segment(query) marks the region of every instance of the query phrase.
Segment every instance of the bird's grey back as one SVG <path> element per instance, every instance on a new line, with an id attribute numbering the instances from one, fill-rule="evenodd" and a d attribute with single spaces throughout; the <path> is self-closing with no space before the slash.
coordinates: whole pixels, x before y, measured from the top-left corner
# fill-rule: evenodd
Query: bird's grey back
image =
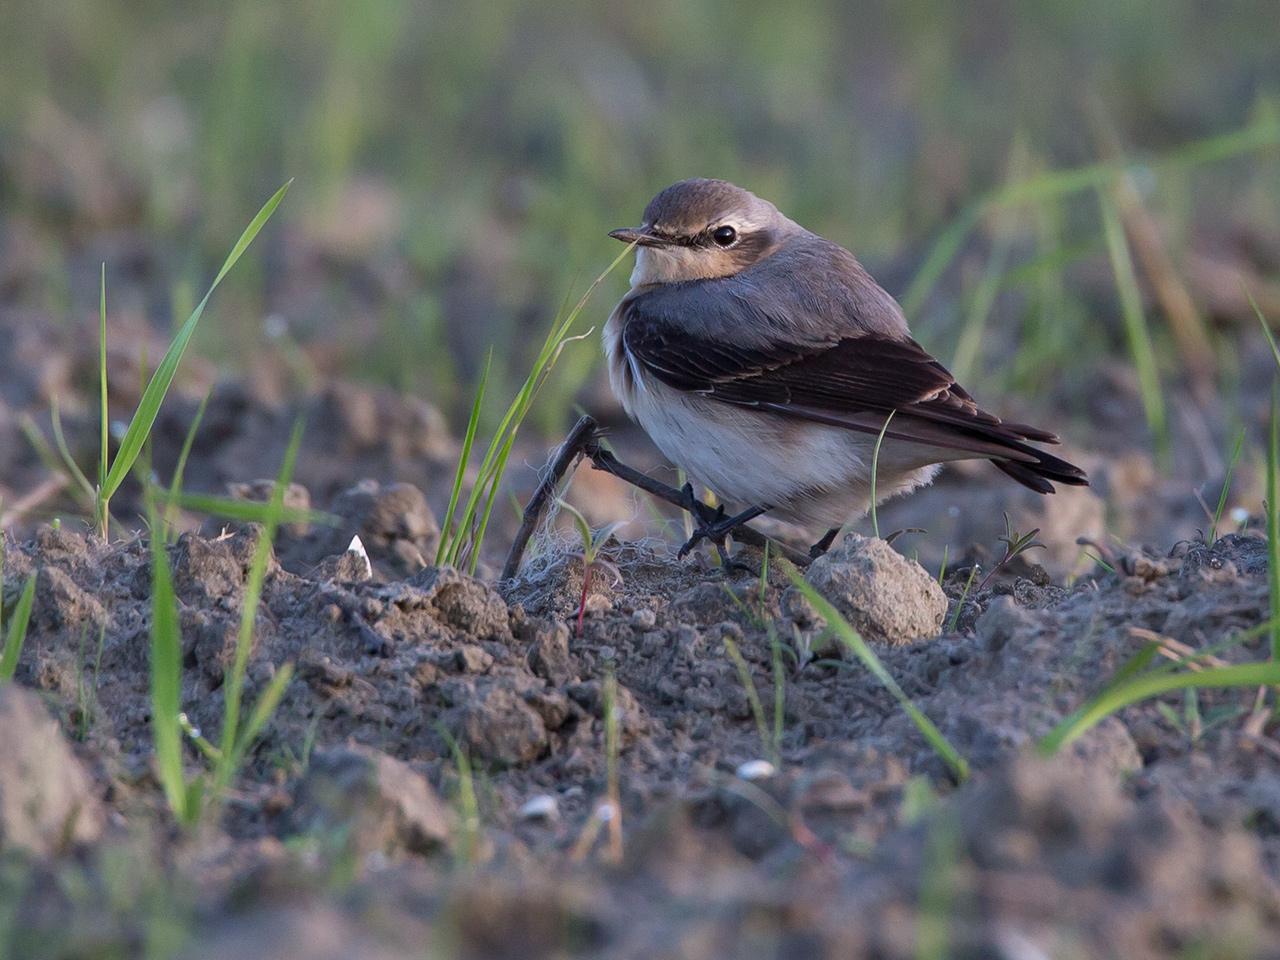
<path id="1" fill-rule="evenodd" d="M 907 324 L 896 301 L 873 280 L 849 251 L 808 231 L 801 230 L 783 238 L 772 253 L 734 276 L 638 288 L 628 298 L 648 320 L 673 324 L 695 336 L 716 339 L 725 337 L 742 346 L 762 346 L 772 342 L 823 343 L 871 334 L 898 339 L 908 336 Z"/>

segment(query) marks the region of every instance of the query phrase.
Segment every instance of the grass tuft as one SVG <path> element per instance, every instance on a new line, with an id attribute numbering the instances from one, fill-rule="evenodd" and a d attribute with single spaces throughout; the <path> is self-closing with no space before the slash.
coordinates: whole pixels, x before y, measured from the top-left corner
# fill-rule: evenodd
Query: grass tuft
<path id="1" fill-rule="evenodd" d="M 594 281 L 572 309 L 557 315 L 545 339 L 529 374 L 499 422 L 480 465 L 477 476 L 460 516 L 454 515 L 470 459 L 484 386 L 483 380 L 474 403 L 455 478 L 437 557 L 437 565 L 461 566 L 465 558 L 468 572 L 474 574 L 480 558 L 480 551 L 502 478 L 519 430 L 540 390 L 567 344 L 581 336 L 570 336 L 570 331 L 592 294 L 615 268 L 633 251 L 628 245 Z"/>
<path id="2" fill-rule="evenodd" d="M 294 672 L 292 663 L 281 665 L 241 725 L 244 680 L 262 588 L 274 536 L 284 515 L 283 496 L 291 476 L 302 434 L 300 423 L 294 429 L 269 504 L 253 504 L 263 524 L 246 581 L 240 626 L 233 663 L 224 680 L 224 714 L 220 743 L 215 746 L 192 725 L 182 709 L 182 646 L 176 601 L 167 554 L 167 540 L 154 489 L 148 486 L 153 576 L 151 647 L 151 687 L 153 736 L 162 787 L 174 817 L 182 826 L 194 826 L 206 811 L 216 807 L 238 773 L 248 751 L 274 713 Z M 183 762 L 182 738 L 189 735 L 213 769 L 188 779 Z"/>

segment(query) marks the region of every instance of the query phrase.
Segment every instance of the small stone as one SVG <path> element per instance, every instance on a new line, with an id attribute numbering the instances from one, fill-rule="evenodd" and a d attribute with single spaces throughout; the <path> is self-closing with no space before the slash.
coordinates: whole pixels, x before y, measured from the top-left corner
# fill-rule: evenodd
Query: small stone
<path id="1" fill-rule="evenodd" d="M 775 775 L 776 769 L 772 763 L 763 759 L 753 759 L 740 764 L 735 771 L 735 776 L 741 780 L 752 781 L 767 779 Z"/>
<path id="2" fill-rule="evenodd" d="M 559 819 L 558 803 L 554 797 L 549 795 L 539 795 L 531 798 L 522 805 L 518 812 L 519 819 L 527 821 L 554 822 Z"/>
<path id="3" fill-rule="evenodd" d="M 917 563 L 902 556 L 883 540 L 848 534 L 837 548 L 814 560 L 805 577 L 867 640 L 902 645 L 936 636 L 940 631 L 947 609 L 947 599 L 937 581 Z M 798 621 L 805 616 L 803 596 L 792 587 L 784 598 L 784 605 Z M 812 618 L 815 626 L 826 626 L 815 613 Z"/>
<path id="4" fill-rule="evenodd" d="M 90 843 L 100 835 L 104 820 L 100 801 L 93 791 L 92 782 L 38 696 L 10 682 L 0 685 L 0 725 L 4 738 L 4 748 L 0 750 L 0 850 L 21 849 L 41 857 L 57 854 L 69 843 Z"/>
<path id="5" fill-rule="evenodd" d="M 494 662 L 493 657 L 481 647 L 471 644 L 465 644 L 454 650 L 454 660 L 456 667 L 460 672 L 471 673 L 481 673 L 487 670 Z"/>
<path id="6" fill-rule="evenodd" d="M 631 618 L 631 623 L 637 630 L 644 631 L 652 630 L 656 626 L 657 620 L 656 612 L 649 608 L 641 608 L 634 611 Z"/>

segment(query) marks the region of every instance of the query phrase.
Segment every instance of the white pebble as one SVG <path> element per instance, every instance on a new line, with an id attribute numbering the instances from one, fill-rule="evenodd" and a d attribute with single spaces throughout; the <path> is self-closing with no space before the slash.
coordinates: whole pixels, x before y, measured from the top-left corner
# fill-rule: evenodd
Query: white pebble
<path id="1" fill-rule="evenodd" d="M 531 821 L 537 820 L 546 821 L 553 821 L 558 819 L 559 815 L 557 800 L 551 795 L 539 795 L 531 798 L 520 807 L 518 814 L 520 819 Z"/>
<path id="2" fill-rule="evenodd" d="M 743 762 L 736 770 L 735 774 L 738 778 L 747 781 L 763 780 L 771 777 L 777 772 L 773 764 L 766 760 L 760 759 Z"/>

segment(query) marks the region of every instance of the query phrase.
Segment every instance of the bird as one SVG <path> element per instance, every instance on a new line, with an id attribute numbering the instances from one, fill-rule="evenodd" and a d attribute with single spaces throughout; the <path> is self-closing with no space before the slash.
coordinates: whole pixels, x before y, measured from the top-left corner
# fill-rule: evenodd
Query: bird
<path id="1" fill-rule="evenodd" d="M 1038 447 L 1060 442 L 1052 432 L 1000 418 L 982 408 L 946 368 L 911 337 L 902 309 L 847 249 L 800 226 L 766 200 L 725 180 L 696 178 L 669 185 L 650 200 L 639 226 L 612 230 L 608 236 L 631 245 L 636 254 L 629 290 L 609 316 L 602 333 L 611 390 L 666 458 L 719 498 L 714 517 L 686 483 L 683 496 L 699 523 L 679 557 L 705 539 L 723 552 L 724 539 L 740 525 L 765 513 L 822 534 L 809 551 L 815 557 L 828 550 L 841 529 L 880 502 L 929 484 L 946 461 L 984 459 L 1021 485 L 1044 495 L 1055 491 L 1054 484 L 1088 485 L 1084 470 Z M 726 515 L 724 503 L 739 510 Z"/>

